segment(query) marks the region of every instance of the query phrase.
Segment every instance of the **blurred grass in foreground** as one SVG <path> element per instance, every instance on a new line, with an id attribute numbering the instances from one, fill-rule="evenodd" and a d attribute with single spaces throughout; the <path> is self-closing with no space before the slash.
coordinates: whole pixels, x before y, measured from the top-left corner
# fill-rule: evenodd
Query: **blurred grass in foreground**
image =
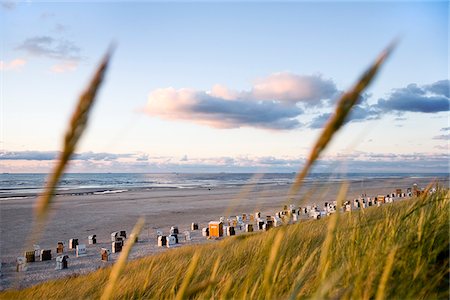
<path id="1" fill-rule="evenodd" d="M 350 299 L 383 299 L 387 298 L 406 299 L 449 299 L 449 190 L 441 189 L 435 194 L 344 214 L 336 218 L 306 221 L 295 225 L 279 227 L 266 232 L 240 235 L 212 244 L 183 247 L 130 262 L 126 265 L 114 291 L 114 298 L 128 299 L 159 298 L 175 298 L 182 289 L 183 298 L 210 298 L 261 299 L 333 298 Z M 106 268 L 87 275 L 48 282 L 19 291 L 8 291 L 0 294 L 1 299 L 85 299 L 100 298 L 112 268 Z M 187 286 L 182 284 L 185 277 L 189 277 Z M 333 242 L 327 241 L 331 229 Z"/>

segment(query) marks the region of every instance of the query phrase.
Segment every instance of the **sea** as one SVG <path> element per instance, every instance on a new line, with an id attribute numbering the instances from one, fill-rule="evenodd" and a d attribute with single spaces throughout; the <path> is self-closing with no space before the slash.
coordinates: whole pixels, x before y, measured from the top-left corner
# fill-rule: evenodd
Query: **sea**
<path id="1" fill-rule="evenodd" d="M 144 189 L 172 188 L 177 189 L 202 188 L 229 187 L 239 186 L 251 183 L 261 185 L 289 185 L 294 181 L 296 173 L 266 173 L 262 174 L 248 173 L 161 173 L 157 174 L 153 173 L 148 174 L 136 173 L 68 173 L 60 180 L 57 192 L 66 194 L 85 192 L 96 194 L 121 193 L 131 190 Z M 0 177 L 0 200 L 15 198 L 24 198 L 41 193 L 49 174 L 3 173 Z M 416 178 L 448 178 L 449 174 L 443 173 L 320 173 L 311 173 L 305 180 L 306 182 L 319 181 L 335 182 L 340 181 L 362 181 L 375 179 Z"/>

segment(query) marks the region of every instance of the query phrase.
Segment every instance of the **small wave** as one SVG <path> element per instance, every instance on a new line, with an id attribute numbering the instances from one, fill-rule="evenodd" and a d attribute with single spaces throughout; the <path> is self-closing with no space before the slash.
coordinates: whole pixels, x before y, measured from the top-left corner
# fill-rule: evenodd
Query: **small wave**
<path id="1" fill-rule="evenodd" d="M 122 193 L 127 191 L 129 190 L 105 190 L 107 191 L 95 192 L 92 194 L 96 195 L 109 194 Z"/>

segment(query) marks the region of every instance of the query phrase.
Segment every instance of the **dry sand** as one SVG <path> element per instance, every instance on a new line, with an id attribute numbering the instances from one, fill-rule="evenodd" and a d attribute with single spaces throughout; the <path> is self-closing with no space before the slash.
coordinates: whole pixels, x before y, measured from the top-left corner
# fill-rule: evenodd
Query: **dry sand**
<path id="1" fill-rule="evenodd" d="M 29 263 L 27 272 L 15 273 L 15 260 L 17 256 L 23 256 L 24 242 L 31 228 L 33 219 L 32 213 L 36 196 L 23 199 L 0 199 L 1 226 L 0 253 L 2 265 L 2 275 L 0 279 L 0 289 L 21 288 L 51 279 L 77 274 L 83 274 L 111 264 L 119 255 L 111 254 L 112 261 L 105 263 L 100 260 L 100 247 L 111 249 L 110 232 L 126 229 L 129 234 L 139 216 L 144 216 L 146 220 L 145 228 L 140 236 L 140 242 L 134 247 L 130 256 L 132 259 L 169 249 L 156 247 L 156 230 L 160 229 L 167 235 L 171 226 L 179 226 L 181 246 L 187 242 L 183 241 L 182 233 L 190 227 L 191 222 L 199 223 L 200 230 L 192 233 L 193 243 L 215 242 L 201 237 L 201 228 L 207 226 L 208 221 L 217 220 L 223 215 L 230 216 L 238 214 L 261 211 L 262 215 L 271 214 L 281 209 L 286 200 L 289 185 L 255 185 L 257 186 L 224 187 L 212 189 L 203 188 L 183 189 L 138 189 L 116 194 L 95 195 L 91 193 L 84 195 L 60 195 L 56 196 L 50 219 L 39 243 L 41 249 L 51 249 L 53 257 L 52 261 Z M 424 188 L 431 180 L 427 179 L 377 179 L 363 182 L 357 181 L 351 183 L 348 198 L 352 199 L 364 192 L 369 196 L 393 192 L 395 188 L 405 189 L 415 183 Z M 86 244 L 88 256 L 77 258 L 74 250 L 67 251 L 69 257 L 69 269 L 55 271 L 55 249 L 58 241 L 66 241 L 67 246 L 69 238 L 78 238 L 80 244 Z M 317 183 L 305 185 L 303 191 L 312 191 L 308 198 L 302 205 L 313 204 L 323 206 L 323 202 L 334 200 L 341 183 Z M 88 245 L 87 237 L 92 234 L 97 234 L 98 245 Z M 448 185 L 448 178 L 442 178 L 443 182 Z"/>

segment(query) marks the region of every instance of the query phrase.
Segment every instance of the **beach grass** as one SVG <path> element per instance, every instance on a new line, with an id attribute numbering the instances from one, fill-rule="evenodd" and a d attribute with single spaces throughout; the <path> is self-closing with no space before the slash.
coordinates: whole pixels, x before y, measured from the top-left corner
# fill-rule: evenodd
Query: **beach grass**
<path id="1" fill-rule="evenodd" d="M 297 299 L 301 298 L 378 299 L 449 299 L 449 209 L 450 195 L 448 189 L 439 189 L 436 193 L 393 203 L 335 215 L 318 220 L 311 220 L 272 229 L 266 232 L 250 233 L 224 239 L 215 243 L 184 247 L 129 262 L 124 268 L 112 294 L 114 299 L 176 298 L 183 299 L 189 298 L 198 299 L 212 298 L 219 299 Z M 110 276 L 111 268 L 106 268 L 86 275 L 51 281 L 19 291 L 10 290 L 0 294 L 2 299 L 91 299 L 100 298 Z"/>

